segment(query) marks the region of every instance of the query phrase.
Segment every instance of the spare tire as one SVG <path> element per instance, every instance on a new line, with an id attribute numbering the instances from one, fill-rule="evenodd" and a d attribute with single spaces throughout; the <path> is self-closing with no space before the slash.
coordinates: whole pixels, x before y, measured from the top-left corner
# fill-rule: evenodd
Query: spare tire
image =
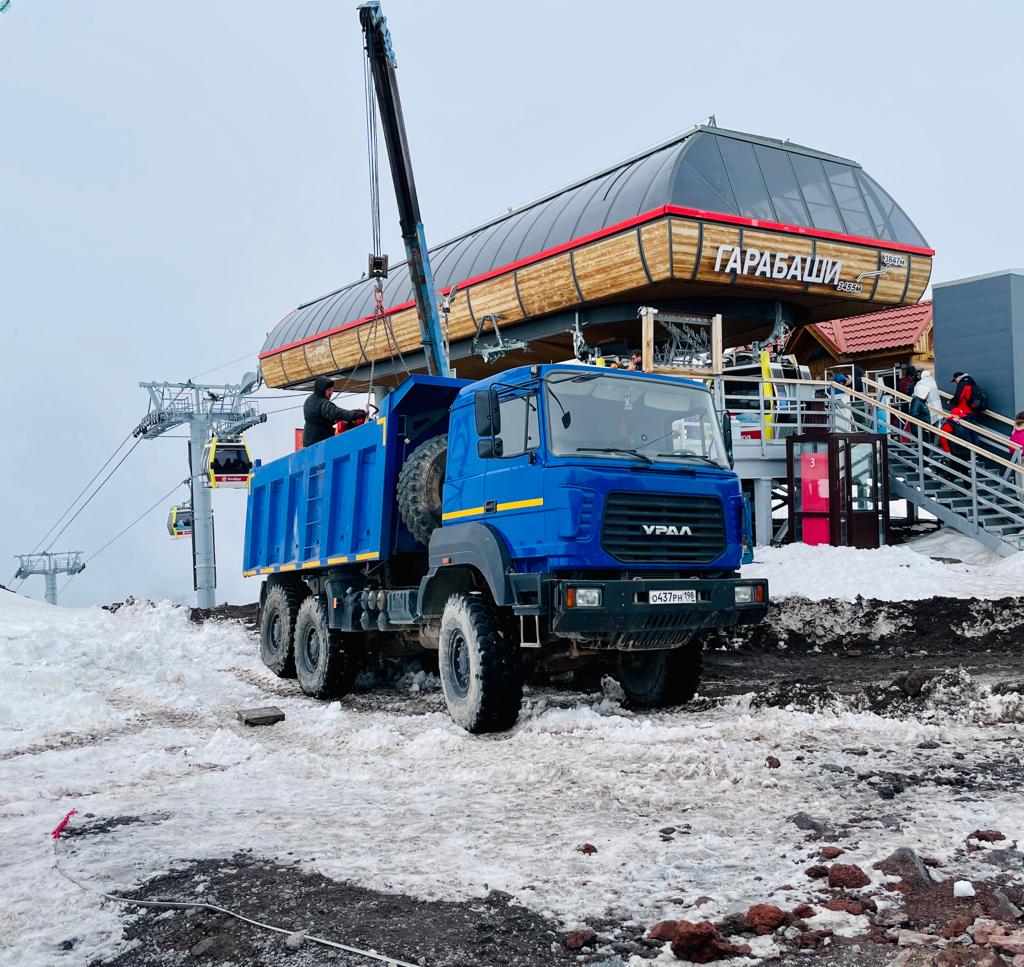
<path id="1" fill-rule="evenodd" d="M 430 439 L 416 448 L 401 469 L 398 480 L 397 502 L 400 515 L 407 528 L 420 543 L 428 545 L 432 532 L 442 524 L 442 494 L 446 472 L 447 434 Z"/>

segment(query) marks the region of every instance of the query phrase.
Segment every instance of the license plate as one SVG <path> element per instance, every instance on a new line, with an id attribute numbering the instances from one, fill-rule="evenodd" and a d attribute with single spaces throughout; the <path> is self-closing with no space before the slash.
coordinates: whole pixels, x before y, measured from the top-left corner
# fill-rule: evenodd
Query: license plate
<path id="1" fill-rule="evenodd" d="M 691 604 L 696 603 L 697 599 L 697 593 L 695 589 L 688 589 L 684 590 L 651 590 L 649 593 L 649 604 L 654 605 Z"/>

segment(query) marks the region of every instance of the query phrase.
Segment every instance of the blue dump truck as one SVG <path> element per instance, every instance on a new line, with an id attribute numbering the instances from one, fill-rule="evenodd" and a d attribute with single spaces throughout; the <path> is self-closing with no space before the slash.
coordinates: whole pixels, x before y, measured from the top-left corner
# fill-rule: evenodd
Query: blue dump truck
<path id="1" fill-rule="evenodd" d="M 295 675 L 305 694 L 333 699 L 351 690 L 360 668 L 382 657 L 435 651 L 444 695 L 452 720 L 473 733 L 507 730 L 519 715 L 526 672 L 564 674 L 586 664 L 605 663 L 633 705 L 651 707 L 687 702 L 699 685 L 703 632 L 760 622 L 766 613 L 767 582 L 740 578 L 745 506 L 710 394 L 702 382 L 573 364 L 518 367 L 477 382 L 414 374 L 384 398 L 374 420 L 255 469 L 248 494 L 244 571 L 264 577 L 260 597 L 260 645 L 262 661 L 280 676 Z"/>

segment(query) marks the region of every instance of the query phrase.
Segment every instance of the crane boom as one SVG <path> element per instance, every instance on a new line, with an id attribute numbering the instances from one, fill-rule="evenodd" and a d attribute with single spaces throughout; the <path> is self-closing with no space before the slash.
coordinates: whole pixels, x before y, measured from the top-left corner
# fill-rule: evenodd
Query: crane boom
<path id="1" fill-rule="evenodd" d="M 412 165 L 395 70 L 396 61 L 386 20 L 376 0 L 358 6 L 360 21 L 364 34 L 365 50 L 371 72 L 394 185 L 401 229 L 412 284 L 428 371 L 432 375 L 447 376 L 450 371 L 441 328 L 437 295 L 415 185 Z"/>

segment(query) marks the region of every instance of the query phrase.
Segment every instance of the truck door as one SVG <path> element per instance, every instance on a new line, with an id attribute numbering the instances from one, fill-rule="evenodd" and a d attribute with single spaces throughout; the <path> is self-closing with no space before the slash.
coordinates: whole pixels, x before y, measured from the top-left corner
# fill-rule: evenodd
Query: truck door
<path id="1" fill-rule="evenodd" d="M 484 512 L 486 472 L 490 461 L 482 459 L 478 452 L 479 438 L 474 429 L 473 406 L 463 403 L 457 410 L 453 409 L 449 427 L 447 460 L 442 512 L 443 524 L 452 524 L 478 519 Z"/>
<path id="2" fill-rule="evenodd" d="M 542 513 L 543 503 L 542 467 L 538 457 L 540 442 L 537 392 L 533 390 L 502 396 L 500 403 L 500 436 L 503 454 L 488 461 L 485 486 L 485 519 L 499 528 L 516 555 L 529 556 L 543 539 Z"/>

